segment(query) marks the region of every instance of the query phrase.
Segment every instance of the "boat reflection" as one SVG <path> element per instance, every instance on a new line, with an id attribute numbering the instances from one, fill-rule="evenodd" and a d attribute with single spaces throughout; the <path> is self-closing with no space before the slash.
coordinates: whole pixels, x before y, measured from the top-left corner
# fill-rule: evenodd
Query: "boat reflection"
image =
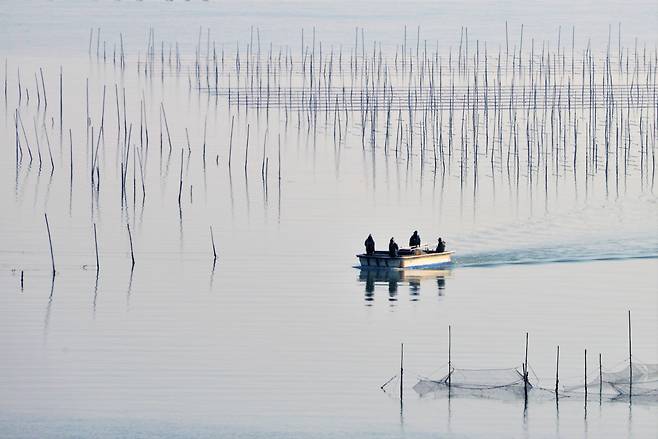
<path id="1" fill-rule="evenodd" d="M 446 269 L 410 269 L 406 270 L 396 269 L 374 268 L 360 268 L 358 280 L 365 283 L 365 298 L 366 302 L 372 302 L 374 299 L 375 289 L 379 286 L 388 286 L 388 300 L 394 302 L 398 300 L 398 288 L 400 284 L 409 286 L 410 296 L 410 300 L 415 301 L 419 300 L 420 296 L 421 285 L 427 286 L 432 279 L 436 280 L 436 286 L 439 296 L 443 296 L 446 284 L 446 278 L 450 276 L 452 270 Z"/>

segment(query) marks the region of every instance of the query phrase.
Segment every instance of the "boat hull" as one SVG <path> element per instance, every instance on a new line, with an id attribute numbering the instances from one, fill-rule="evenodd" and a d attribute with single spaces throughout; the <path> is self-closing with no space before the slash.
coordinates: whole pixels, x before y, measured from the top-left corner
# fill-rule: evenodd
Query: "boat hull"
<path id="1" fill-rule="evenodd" d="M 401 269 L 408 268 L 424 268 L 435 267 L 444 265 L 448 265 L 452 263 L 451 257 L 454 252 L 433 253 L 423 252 L 419 254 L 404 255 L 393 257 L 384 252 L 377 252 L 372 255 L 362 254 L 356 255 L 359 259 L 361 267 Z"/>

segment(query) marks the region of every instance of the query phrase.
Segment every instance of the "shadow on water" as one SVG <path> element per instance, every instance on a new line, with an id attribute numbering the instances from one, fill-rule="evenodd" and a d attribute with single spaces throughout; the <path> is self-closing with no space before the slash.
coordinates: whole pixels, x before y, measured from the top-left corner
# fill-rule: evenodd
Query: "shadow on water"
<path id="1" fill-rule="evenodd" d="M 375 290 L 379 288 L 388 288 L 388 302 L 396 302 L 398 299 L 398 289 L 400 285 L 409 285 L 410 301 L 417 301 L 420 297 L 421 286 L 428 288 L 432 279 L 436 282 L 431 289 L 438 289 L 438 295 L 443 297 L 446 284 L 446 278 L 450 276 L 452 270 L 446 269 L 410 269 L 406 270 L 379 268 L 359 268 L 359 281 L 365 283 L 365 301 L 368 306 L 375 300 Z"/>

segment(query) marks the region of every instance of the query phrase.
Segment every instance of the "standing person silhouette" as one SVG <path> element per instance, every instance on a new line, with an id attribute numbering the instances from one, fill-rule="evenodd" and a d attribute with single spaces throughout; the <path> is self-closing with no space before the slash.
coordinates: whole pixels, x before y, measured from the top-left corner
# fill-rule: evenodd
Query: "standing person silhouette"
<path id="1" fill-rule="evenodd" d="M 375 242 L 370 233 L 364 243 L 365 244 L 366 252 L 367 255 L 373 255 L 375 252 Z"/>
<path id="2" fill-rule="evenodd" d="M 412 236 L 410 237 L 409 241 L 409 245 L 411 248 L 420 246 L 421 244 L 421 239 L 418 233 L 418 231 L 414 231 Z"/>

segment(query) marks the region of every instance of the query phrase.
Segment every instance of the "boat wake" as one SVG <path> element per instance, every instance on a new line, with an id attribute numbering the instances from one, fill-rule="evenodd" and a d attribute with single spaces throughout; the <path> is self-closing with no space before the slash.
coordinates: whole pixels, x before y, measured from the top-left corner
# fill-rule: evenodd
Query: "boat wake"
<path id="1" fill-rule="evenodd" d="M 573 208 L 565 211 L 557 211 L 538 217 L 530 217 L 510 223 L 490 224 L 448 244 L 458 251 L 453 259 L 457 267 L 477 267 L 522 264 L 537 264 L 658 258 L 658 231 L 656 227 L 658 219 L 658 197 L 645 196 L 637 199 L 615 200 Z"/>
<path id="2" fill-rule="evenodd" d="M 454 264 L 458 267 L 481 267 L 507 265 L 562 263 L 620 260 L 645 259 L 658 258 L 658 243 L 645 243 L 631 247 L 617 247 L 608 242 L 600 245 L 589 244 L 585 245 L 573 245 L 565 246 L 506 249 L 468 253 L 454 257 Z"/>

